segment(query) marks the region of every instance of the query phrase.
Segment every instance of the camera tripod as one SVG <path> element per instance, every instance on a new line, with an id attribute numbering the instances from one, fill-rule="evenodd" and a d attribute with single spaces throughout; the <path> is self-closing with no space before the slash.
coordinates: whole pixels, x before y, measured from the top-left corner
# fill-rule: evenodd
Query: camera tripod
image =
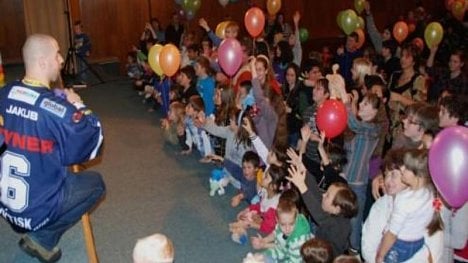
<path id="1" fill-rule="evenodd" d="M 68 37 L 68 42 L 69 46 L 66 57 L 65 61 L 62 68 L 62 78 L 66 81 L 68 85 L 72 85 L 77 88 L 79 87 L 82 88 L 86 87 L 88 85 L 81 83 L 80 85 L 76 85 L 77 79 L 78 76 L 88 70 L 99 80 L 99 84 L 106 83 L 103 79 L 93 67 L 89 64 L 85 58 L 77 54 L 77 50 L 75 48 L 73 38 L 73 30 L 71 21 L 70 8 L 69 0 L 65 0 L 65 5 L 66 9 L 64 12 L 66 16 L 67 21 Z M 79 63 L 82 67 L 78 67 Z"/>

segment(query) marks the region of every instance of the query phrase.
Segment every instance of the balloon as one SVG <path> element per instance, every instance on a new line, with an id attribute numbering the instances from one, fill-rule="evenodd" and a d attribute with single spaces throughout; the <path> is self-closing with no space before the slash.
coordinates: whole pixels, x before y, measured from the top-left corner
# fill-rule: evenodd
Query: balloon
<path id="1" fill-rule="evenodd" d="M 276 15 L 279 11 L 281 8 L 281 0 L 267 0 L 267 9 L 269 14 L 272 15 Z"/>
<path id="2" fill-rule="evenodd" d="M 424 42 L 421 38 L 417 37 L 418 38 L 414 38 L 412 41 L 412 44 L 416 45 L 420 51 L 421 53 L 424 49 Z"/>
<path id="3" fill-rule="evenodd" d="M 255 38 L 256 37 L 260 35 L 264 28 L 265 22 L 265 17 L 263 11 L 257 7 L 252 7 L 245 13 L 244 22 L 245 25 L 250 35 Z"/>
<path id="4" fill-rule="evenodd" d="M 365 27 L 365 22 L 363 18 L 359 16 L 356 24 L 356 28 L 359 28 L 364 29 Z"/>
<path id="5" fill-rule="evenodd" d="M 309 33 L 307 29 L 302 27 L 302 28 L 299 29 L 299 38 L 302 43 L 308 40 L 309 36 Z"/>
<path id="6" fill-rule="evenodd" d="M 229 2 L 229 0 L 219 0 L 219 2 L 223 7 L 227 7 L 226 6 Z"/>
<path id="7" fill-rule="evenodd" d="M 448 11 L 451 11 L 452 10 L 452 6 L 454 2 L 454 0 L 446 0 L 445 2 L 445 6 Z"/>
<path id="8" fill-rule="evenodd" d="M 345 33 L 347 35 L 348 35 L 353 32 L 356 28 L 357 16 L 354 10 L 348 9 L 349 10 L 345 10 L 341 17 L 341 27 Z"/>
<path id="9" fill-rule="evenodd" d="M 175 0 L 175 2 L 177 5 L 181 5 L 182 4 L 182 0 Z"/>
<path id="10" fill-rule="evenodd" d="M 464 16 L 466 9 L 464 0 L 455 0 L 452 5 L 451 7 L 451 11 L 453 16 L 460 21 L 463 21 Z"/>
<path id="11" fill-rule="evenodd" d="M 243 54 L 242 52 L 242 48 L 238 40 L 234 38 L 229 38 L 222 41 L 219 47 L 218 52 L 218 60 L 221 67 L 226 74 L 231 77 L 237 72 L 240 67 L 242 63 L 242 58 Z"/>
<path id="12" fill-rule="evenodd" d="M 365 42 L 365 34 L 363 29 L 362 28 L 358 28 L 353 32 L 356 32 L 358 36 L 359 40 L 358 39 L 357 47 L 358 49 L 362 47 Z"/>
<path id="13" fill-rule="evenodd" d="M 200 9 L 201 5 L 201 0 L 182 0 L 182 7 L 186 12 L 190 11 L 194 14 Z"/>
<path id="14" fill-rule="evenodd" d="M 355 0 L 354 3 L 355 10 L 360 14 L 364 10 L 365 6 L 365 0 Z"/>
<path id="15" fill-rule="evenodd" d="M 165 75 L 169 76 L 170 77 L 174 75 L 178 70 L 180 65 L 181 58 L 180 53 L 176 46 L 172 44 L 166 44 L 162 49 L 159 56 L 159 61 L 161 68 Z"/>
<path id="16" fill-rule="evenodd" d="M 341 22 L 342 18 L 345 13 L 344 11 L 340 11 L 337 16 L 337 23 L 340 29 L 342 29 Z"/>
<path id="17" fill-rule="evenodd" d="M 163 75 L 163 71 L 160 64 L 159 58 L 161 51 L 163 48 L 163 46 L 159 44 L 154 44 L 150 49 L 148 55 L 148 62 L 151 68 L 157 75 L 161 76 Z"/>
<path id="18" fill-rule="evenodd" d="M 316 121 L 317 119 L 317 126 L 319 130 L 324 131 L 327 138 L 333 138 L 339 135 L 344 131 L 347 126 L 347 113 L 344 105 L 341 101 L 333 99 L 329 99 L 322 103 L 317 110 Z"/>
<path id="19" fill-rule="evenodd" d="M 456 208 L 463 206 L 468 200 L 468 192 L 466 188 L 468 185 L 468 128 L 461 126 L 456 126 L 443 129 L 435 138 L 429 151 L 429 169 L 431 177 L 434 183 L 444 199 L 451 207 Z"/>
<path id="20" fill-rule="evenodd" d="M 393 28 L 393 35 L 396 40 L 400 43 L 404 41 L 408 35 L 409 29 L 408 30 L 408 26 L 405 21 L 400 21 L 396 23 L 395 24 Z"/>
<path id="21" fill-rule="evenodd" d="M 229 23 L 229 21 L 224 21 L 220 23 L 219 23 L 216 28 L 215 32 L 218 37 L 222 39 L 226 38 L 225 37 L 225 30 L 227 26 Z"/>
<path id="22" fill-rule="evenodd" d="M 426 44 L 428 48 L 431 48 L 438 45 L 442 40 L 444 32 L 442 26 L 437 22 L 433 22 L 426 26 L 424 35 Z"/>

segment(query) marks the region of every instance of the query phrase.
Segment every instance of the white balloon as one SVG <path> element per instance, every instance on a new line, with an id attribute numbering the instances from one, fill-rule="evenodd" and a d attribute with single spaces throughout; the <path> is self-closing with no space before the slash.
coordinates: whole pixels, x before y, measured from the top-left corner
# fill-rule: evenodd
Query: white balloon
<path id="1" fill-rule="evenodd" d="M 224 8 L 229 2 L 229 0 L 219 0 L 219 2 Z"/>

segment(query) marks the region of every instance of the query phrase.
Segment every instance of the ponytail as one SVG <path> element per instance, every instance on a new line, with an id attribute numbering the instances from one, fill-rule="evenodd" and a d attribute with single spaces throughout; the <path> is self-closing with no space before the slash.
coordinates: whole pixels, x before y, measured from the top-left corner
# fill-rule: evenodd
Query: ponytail
<path id="1" fill-rule="evenodd" d="M 434 211 L 432 219 L 427 228 L 429 236 L 431 236 L 435 233 L 440 230 L 443 230 L 444 226 L 441 216 L 441 211 L 443 204 L 441 200 L 438 196 L 437 191 L 435 191 L 435 193 L 433 201 L 433 205 Z"/>

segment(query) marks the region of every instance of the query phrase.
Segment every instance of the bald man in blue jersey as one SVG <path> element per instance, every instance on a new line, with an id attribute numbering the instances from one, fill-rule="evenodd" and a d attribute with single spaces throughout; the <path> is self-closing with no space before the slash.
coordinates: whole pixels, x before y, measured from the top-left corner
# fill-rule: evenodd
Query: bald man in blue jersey
<path id="1" fill-rule="evenodd" d="M 105 192 L 105 186 L 100 173 L 87 171 L 72 175 L 68 170 L 68 166 L 93 159 L 98 155 L 103 141 L 103 136 L 100 122 L 96 115 L 87 108 L 79 96 L 72 90 L 65 90 L 65 96 L 57 97 L 48 85 L 58 79 L 63 59 L 59 52 L 59 47 L 55 39 L 47 35 L 36 34 L 28 37 L 22 50 L 26 74 L 23 79 L 10 83 L 0 90 L 0 133 L 6 145 L 6 150 L 0 157 L 0 215 L 6 219 L 14 229 L 23 234 L 19 242 L 20 248 L 29 255 L 38 259 L 42 262 L 57 262 L 61 256 L 61 251 L 57 246 L 62 234 L 80 220 L 81 216 L 95 206 Z"/>

